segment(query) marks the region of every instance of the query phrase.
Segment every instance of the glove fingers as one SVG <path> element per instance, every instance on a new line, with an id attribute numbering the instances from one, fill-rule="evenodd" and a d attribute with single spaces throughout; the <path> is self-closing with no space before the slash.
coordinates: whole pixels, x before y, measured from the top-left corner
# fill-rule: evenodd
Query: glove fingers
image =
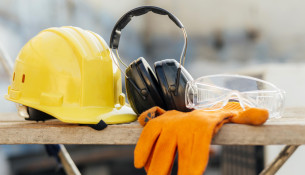
<path id="1" fill-rule="evenodd" d="M 231 120 L 231 122 L 235 123 L 244 124 L 257 125 L 261 125 L 264 123 L 265 123 L 269 116 L 269 114 L 268 110 L 264 109 L 256 108 L 250 108 L 244 111 L 238 112 Z"/>
<path id="2" fill-rule="evenodd" d="M 153 154 L 154 154 L 155 146 L 155 144 L 154 144 L 150 154 L 144 168 L 145 168 L 145 171 L 148 172 L 151 162 Z"/>
<path id="3" fill-rule="evenodd" d="M 154 145 L 160 134 L 161 130 L 161 128 L 155 126 L 150 124 L 147 124 L 144 128 L 142 132 L 135 148 L 134 155 L 134 165 L 136 168 L 140 168 L 144 167 L 151 153 L 151 151 Z"/>
<path id="4" fill-rule="evenodd" d="M 192 171 L 189 166 L 190 166 L 190 159 L 193 148 L 194 140 L 194 135 L 190 133 L 191 134 L 184 133 L 186 134 L 182 136 L 184 137 L 179 137 L 178 140 L 178 175 L 190 174 Z"/>
<path id="5" fill-rule="evenodd" d="M 193 137 L 193 145 L 190 154 L 191 155 L 187 158 L 190 159 L 185 161 L 189 162 L 189 164 L 188 168 L 192 170 L 194 175 L 198 174 L 199 175 L 203 174 L 204 170 L 205 170 L 208 163 L 209 157 L 210 145 L 213 137 L 219 130 L 223 125 L 225 123 L 229 122 L 229 121 L 232 117 L 230 113 L 222 113 L 216 116 L 216 114 L 214 120 L 210 121 L 209 125 L 208 125 L 204 128 L 194 133 Z"/>
<path id="6" fill-rule="evenodd" d="M 150 155 L 145 166 L 145 171 L 148 172 L 148 170 L 149 170 L 152 158 L 152 156 L 154 153 L 155 145 L 154 145 Z M 170 168 L 170 172 L 169 170 L 168 175 L 172 174 L 171 173 L 172 168 L 174 164 L 175 159 L 175 157 L 172 161 Z"/>
<path id="7" fill-rule="evenodd" d="M 194 143 L 191 156 L 190 157 L 190 167 L 188 168 L 193 169 L 194 167 L 195 173 L 193 174 L 202 174 L 206 168 L 206 167 L 208 163 L 210 146 L 212 139 L 213 132 L 212 130 L 208 130 L 203 133 L 204 132 L 198 132 L 194 134 Z"/>
<path id="8" fill-rule="evenodd" d="M 176 138 L 171 135 L 164 133 L 166 134 L 161 134 L 157 142 L 156 143 L 154 151 L 152 154 L 151 161 L 148 170 L 148 175 L 166 175 L 170 173 L 172 167 L 172 163 L 175 158 L 176 148 Z"/>
<path id="9" fill-rule="evenodd" d="M 210 131 L 201 131 L 193 134 L 192 139 L 189 143 L 190 146 L 185 147 L 188 149 L 180 149 L 180 145 L 178 145 L 179 153 L 178 155 L 179 159 L 179 164 L 178 175 L 190 174 L 195 175 L 201 175 L 203 174 L 208 162 L 210 146 L 211 141 L 212 137 L 212 132 Z"/>

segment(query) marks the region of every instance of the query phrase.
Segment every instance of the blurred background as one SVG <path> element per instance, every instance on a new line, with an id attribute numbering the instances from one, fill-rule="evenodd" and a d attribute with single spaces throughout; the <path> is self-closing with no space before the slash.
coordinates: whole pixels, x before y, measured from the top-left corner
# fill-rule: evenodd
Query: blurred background
<path id="1" fill-rule="evenodd" d="M 108 43 L 113 26 L 120 17 L 132 8 L 143 5 L 155 5 L 166 9 L 174 14 L 182 21 L 188 34 L 188 48 L 185 66 L 194 78 L 210 74 L 223 73 L 238 73 L 255 76 L 273 82 L 288 93 L 286 107 L 303 107 L 305 95 L 300 93 L 305 87 L 305 23 L 302 18 L 305 14 L 305 2 L 298 0 L 272 0 L 268 1 L 258 0 L 230 0 L 226 1 L 214 0 L 118 0 L 114 1 L 98 0 L 0 0 L 0 46 L 13 62 L 24 44 L 45 28 L 73 25 L 99 33 Z M 146 58 L 152 66 L 155 61 L 168 58 L 179 59 L 183 44 L 183 33 L 166 17 L 149 13 L 145 16 L 134 18 L 122 32 L 119 51 L 121 57 L 127 64 L 141 56 Z M 68 150 L 83 174 L 87 175 L 100 174 L 104 175 L 121 174 L 144 174 L 144 170 L 138 170 L 133 167 L 133 152 L 134 146 L 102 146 L 98 145 L 86 146 L 67 145 Z M 205 174 L 256 174 L 275 157 L 282 146 L 255 147 L 251 146 L 213 146 L 210 164 Z M 46 155 L 43 145 L 1 145 L 0 150 L 0 174 L 64 174 L 63 170 L 57 170 L 56 161 Z M 294 155 L 277 174 L 288 174 L 293 170 L 294 174 L 305 172 L 305 167 L 300 163 L 305 154 L 305 149 L 301 146 Z M 6 73 L 4 67 L 0 67 L 0 93 L 2 97 L 6 94 L 9 83 L 9 77 Z M 0 112 L 7 113 L 16 111 L 14 104 L 0 97 Z"/>

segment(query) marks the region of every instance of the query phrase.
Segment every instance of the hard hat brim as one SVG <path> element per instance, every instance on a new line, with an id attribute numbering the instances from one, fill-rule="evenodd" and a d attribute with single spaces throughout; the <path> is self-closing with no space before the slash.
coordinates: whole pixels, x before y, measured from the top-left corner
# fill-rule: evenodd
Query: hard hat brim
<path id="1" fill-rule="evenodd" d="M 116 124 L 134 122 L 137 118 L 137 116 L 131 108 L 125 104 L 125 105 L 117 108 L 101 107 L 81 107 L 72 105 L 70 106 L 46 106 L 21 99 L 17 100 L 13 99 L 8 95 L 4 95 L 6 99 L 32 108 L 39 110 L 53 116 L 63 122 L 69 123 L 88 124 L 96 124 L 103 120 L 107 124 Z"/>

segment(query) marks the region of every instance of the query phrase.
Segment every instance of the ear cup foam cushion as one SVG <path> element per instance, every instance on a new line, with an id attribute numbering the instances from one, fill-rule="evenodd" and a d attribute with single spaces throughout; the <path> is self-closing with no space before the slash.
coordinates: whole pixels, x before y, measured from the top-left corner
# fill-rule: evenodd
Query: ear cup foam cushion
<path id="1" fill-rule="evenodd" d="M 148 90 L 150 95 L 155 103 L 154 103 L 155 105 L 154 106 L 158 106 L 166 110 L 166 106 L 163 98 L 160 91 L 161 91 L 160 86 L 157 79 L 155 74 L 153 70 L 149 65 L 145 59 L 141 57 L 136 62 L 139 74 L 141 75 Z M 149 109 L 150 107 L 149 108 L 146 109 Z"/>
<path id="2" fill-rule="evenodd" d="M 178 90 L 178 91 L 177 95 L 170 91 L 170 86 L 175 86 L 178 68 L 179 68 L 179 64 L 176 60 L 172 59 L 168 59 L 160 61 L 159 61 L 155 63 L 155 69 L 158 81 L 160 86 L 161 92 L 164 97 L 164 100 L 169 110 L 175 109 L 181 111 L 182 111 L 186 112 L 191 110 L 186 107 L 185 100 L 185 90 L 187 82 L 194 79 L 192 77 L 182 65 L 181 68 L 181 73 L 179 83 Z"/>
<path id="3" fill-rule="evenodd" d="M 126 74 L 129 78 L 140 90 L 147 90 L 147 94 L 144 99 L 141 94 L 139 94 L 134 86 L 125 78 L 126 89 L 127 93 L 127 97 L 130 104 L 135 113 L 140 114 L 146 110 L 154 106 L 158 106 L 164 109 L 165 105 L 165 104 L 160 94 L 159 86 L 156 78 L 152 70 L 144 58 L 139 58 L 139 59 L 131 63 L 129 67 L 126 70 Z"/>
<path id="4" fill-rule="evenodd" d="M 139 110 L 140 111 L 142 111 L 143 108 L 145 108 L 145 103 L 143 103 L 143 100 L 141 94 L 138 93 L 136 89 L 131 82 L 132 80 L 134 84 L 136 84 L 141 90 L 141 88 L 145 88 L 143 84 L 142 86 L 141 82 L 140 83 L 137 81 L 141 81 L 138 73 L 134 61 L 128 67 L 125 72 L 126 72 L 126 76 L 129 76 L 130 82 L 125 76 L 125 84 L 127 95 L 128 101 L 131 107 L 136 114 L 140 114 Z"/>
<path id="5" fill-rule="evenodd" d="M 168 109 L 175 109 L 176 107 L 175 103 L 173 102 L 173 98 L 171 96 L 171 92 L 169 90 L 169 84 L 171 84 L 167 82 L 167 79 L 163 69 L 163 65 L 162 61 L 159 61 L 154 64 L 155 66 L 156 75 L 158 80 L 160 89 L 161 89 L 161 93 L 163 97 L 165 103 Z M 174 72 L 176 71 L 172 71 L 170 72 Z"/>

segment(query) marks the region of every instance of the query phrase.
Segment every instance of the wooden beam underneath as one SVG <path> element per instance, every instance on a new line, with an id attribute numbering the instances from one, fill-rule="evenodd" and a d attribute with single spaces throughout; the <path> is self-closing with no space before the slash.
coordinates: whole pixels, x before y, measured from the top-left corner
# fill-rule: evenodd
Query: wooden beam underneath
<path id="1" fill-rule="evenodd" d="M 113 125 L 109 125 L 105 130 L 97 131 L 89 127 L 76 125 L 77 124 L 68 124 L 55 120 L 44 122 L 39 122 L 25 121 L 18 118 L 17 114 L 0 114 L 0 144 L 100 144 L 123 145 L 136 144 L 142 130 L 142 126 L 135 122 L 129 124 Z M 305 144 L 305 108 L 295 108 L 291 109 L 287 109 L 281 119 L 271 119 L 262 126 L 252 126 L 236 124 L 226 124 L 215 137 L 212 143 L 222 145 L 298 145 Z"/>

